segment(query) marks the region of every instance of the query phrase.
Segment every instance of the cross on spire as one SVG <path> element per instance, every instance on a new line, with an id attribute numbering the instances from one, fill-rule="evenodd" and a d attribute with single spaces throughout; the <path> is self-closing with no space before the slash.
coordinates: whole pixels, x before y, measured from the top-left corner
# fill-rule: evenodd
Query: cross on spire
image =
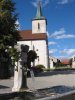
<path id="1" fill-rule="evenodd" d="M 42 17 L 42 13 L 41 2 L 42 1 L 38 0 L 37 8 L 36 19 L 41 19 Z"/>

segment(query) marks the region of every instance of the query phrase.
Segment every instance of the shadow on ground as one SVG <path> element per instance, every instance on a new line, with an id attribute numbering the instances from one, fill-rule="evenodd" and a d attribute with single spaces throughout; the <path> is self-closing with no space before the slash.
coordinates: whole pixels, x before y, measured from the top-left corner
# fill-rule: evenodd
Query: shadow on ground
<path id="1" fill-rule="evenodd" d="M 0 89 L 11 88 L 6 86 L 1 85 L 0 84 Z"/>
<path id="2" fill-rule="evenodd" d="M 63 70 L 65 71 L 54 71 L 42 72 L 35 75 L 35 77 L 42 77 L 55 75 L 61 74 L 61 75 L 74 74 L 75 74 L 75 70 L 65 70 L 67 71 Z"/>

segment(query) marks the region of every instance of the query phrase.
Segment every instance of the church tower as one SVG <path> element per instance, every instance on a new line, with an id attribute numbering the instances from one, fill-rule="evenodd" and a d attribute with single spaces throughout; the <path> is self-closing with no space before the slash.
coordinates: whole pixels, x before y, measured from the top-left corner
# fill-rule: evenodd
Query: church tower
<path id="1" fill-rule="evenodd" d="M 42 12 L 41 4 L 40 0 L 38 0 L 37 11 L 36 16 L 32 21 L 32 34 L 41 33 L 46 33 L 47 20 L 43 17 Z"/>

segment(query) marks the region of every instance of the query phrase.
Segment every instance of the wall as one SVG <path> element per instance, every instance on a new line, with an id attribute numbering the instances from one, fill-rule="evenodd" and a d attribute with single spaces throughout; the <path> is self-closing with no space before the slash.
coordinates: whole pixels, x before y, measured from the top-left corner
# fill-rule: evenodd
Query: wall
<path id="1" fill-rule="evenodd" d="M 21 44 L 19 45 L 24 44 L 25 44 L 29 46 L 29 50 L 32 50 L 36 51 L 38 57 L 35 61 L 35 65 L 41 64 L 45 66 L 46 68 L 50 66 L 49 65 L 48 59 L 49 61 L 48 56 L 48 49 L 47 51 L 48 47 L 47 49 L 47 44 L 46 40 L 35 40 L 31 41 L 19 41 L 18 44 Z"/>
<path id="2" fill-rule="evenodd" d="M 37 33 L 46 33 L 46 20 L 43 20 L 39 19 L 41 20 L 33 20 L 32 23 L 32 33 L 36 34 Z M 38 22 L 40 25 L 40 29 L 38 31 Z"/>
<path id="3" fill-rule="evenodd" d="M 53 69 L 54 68 L 54 64 L 52 63 L 57 63 L 57 58 L 51 56 L 49 57 L 50 63 L 50 69 Z"/>

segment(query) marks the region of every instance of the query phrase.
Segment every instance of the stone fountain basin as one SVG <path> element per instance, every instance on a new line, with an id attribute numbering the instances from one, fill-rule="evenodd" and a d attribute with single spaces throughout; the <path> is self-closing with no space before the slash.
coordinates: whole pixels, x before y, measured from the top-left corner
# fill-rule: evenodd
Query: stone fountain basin
<path id="1" fill-rule="evenodd" d="M 0 94 L 0 100 L 34 100 L 34 96 L 33 92 L 29 91 L 30 90 L 26 91 L 22 90 L 24 91 L 14 92 L 12 92 L 12 91 L 8 93 L 6 93 Z"/>
<path id="2" fill-rule="evenodd" d="M 75 88 L 74 87 L 60 86 L 54 86 L 52 87 L 43 89 L 39 89 L 34 91 L 29 91 L 31 90 L 16 92 L 12 92 L 1 94 L 0 95 L 0 100 L 75 100 Z"/>
<path id="3" fill-rule="evenodd" d="M 36 100 L 75 100 L 75 87 L 59 86 L 54 86 L 54 87 L 42 89 L 37 90 L 37 92 L 35 94 Z"/>

